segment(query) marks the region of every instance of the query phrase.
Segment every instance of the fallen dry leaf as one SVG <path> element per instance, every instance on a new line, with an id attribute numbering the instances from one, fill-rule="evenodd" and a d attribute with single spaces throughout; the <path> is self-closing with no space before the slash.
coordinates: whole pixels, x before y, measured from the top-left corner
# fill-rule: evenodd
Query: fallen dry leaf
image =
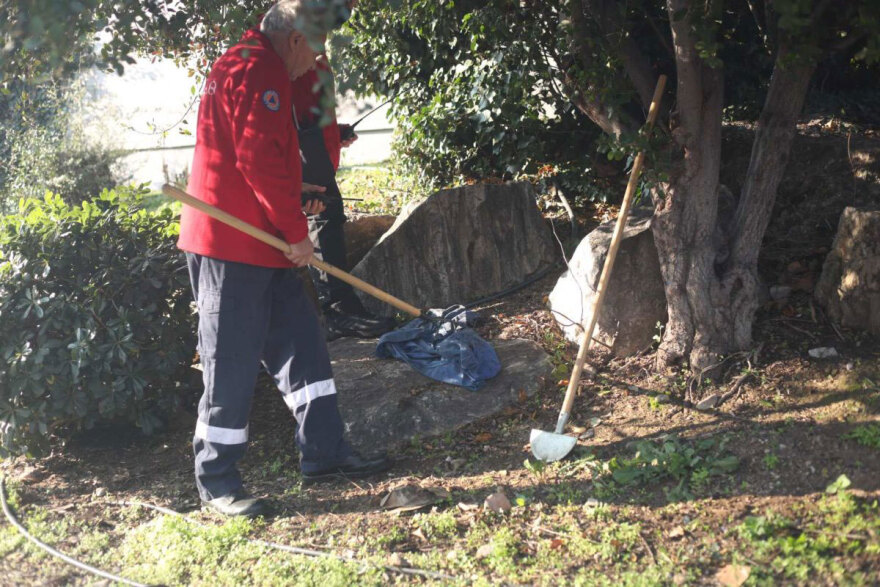
<path id="1" fill-rule="evenodd" d="M 555 550 L 559 549 L 564 545 L 564 541 L 561 539 L 552 539 L 549 546 L 551 550 Z"/>
<path id="2" fill-rule="evenodd" d="M 379 503 L 379 507 L 396 512 L 404 512 L 419 509 L 439 502 L 448 497 L 449 493 L 444 488 L 424 488 L 412 485 L 405 485 L 405 486 L 394 489 L 382 497 Z"/>
<path id="3" fill-rule="evenodd" d="M 673 528 L 668 532 L 668 538 L 675 540 L 679 539 L 685 536 L 686 530 L 681 526 L 677 526 Z"/>
<path id="4" fill-rule="evenodd" d="M 492 439 L 492 434 L 488 432 L 484 432 L 479 434 L 474 437 L 474 441 L 477 442 L 482 443 L 487 442 Z"/>
<path id="5" fill-rule="evenodd" d="M 751 568 L 745 565 L 727 565 L 719 570 L 716 574 L 716 580 L 724 587 L 741 587 L 750 576 Z"/>

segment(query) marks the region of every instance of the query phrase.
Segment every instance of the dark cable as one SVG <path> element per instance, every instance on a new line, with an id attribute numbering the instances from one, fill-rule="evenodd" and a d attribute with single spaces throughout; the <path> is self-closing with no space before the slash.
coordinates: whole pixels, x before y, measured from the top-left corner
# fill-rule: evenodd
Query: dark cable
<path id="1" fill-rule="evenodd" d="M 554 265 L 548 265 L 524 281 L 499 292 L 477 300 L 464 304 L 464 308 L 470 308 L 490 302 L 514 293 L 536 282 L 548 274 L 554 267 Z"/>

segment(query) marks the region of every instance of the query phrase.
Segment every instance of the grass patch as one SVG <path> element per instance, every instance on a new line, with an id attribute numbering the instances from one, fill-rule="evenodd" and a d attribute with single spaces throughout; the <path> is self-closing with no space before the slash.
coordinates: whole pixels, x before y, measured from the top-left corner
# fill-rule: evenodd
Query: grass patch
<path id="1" fill-rule="evenodd" d="M 173 516 L 166 516 L 142 525 L 127 534 L 114 556 L 125 567 L 127 575 L 137 580 L 155 584 L 178 585 L 194 584 L 235 585 L 253 584 L 262 585 L 348 585 L 352 584 L 379 585 L 382 581 L 382 571 L 331 558 L 315 559 L 293 555 L 264 547 L 248 541 L 249 535 L 260 527 L 261 523 L 245 519 L 232 519 L 219 526 L 201 526 Z"/>
<path id="2" fill-rule="evenodd" d="M 876 501 L 870 504 L 860 504 L 848 493 L 842 492 L 835 496 L 822 499 L 814 515 L 798 520 L 771 512 L 761 516 L 750 516 L 732 530 L 740 546 L 734 556 L 752 561 L 751 585 L 774 585 L 780 582 L 806 584 L 820 576 L 837 584 L 871 584 L 870 576 L 861 570 L 849 568 L 846 561 L 850 556 L 863 554 L 874 555 L 880 553 L 876 537 L 880 531 L 880 518 Z"/>
<path id="3" fill-rule="evenodd" d="M 844 439 L 851 439 L 864 446 L 877 449 L 880 449 L 880 424 L 867 424 L 858 426 L 850 432 L 843 436 Z"/>

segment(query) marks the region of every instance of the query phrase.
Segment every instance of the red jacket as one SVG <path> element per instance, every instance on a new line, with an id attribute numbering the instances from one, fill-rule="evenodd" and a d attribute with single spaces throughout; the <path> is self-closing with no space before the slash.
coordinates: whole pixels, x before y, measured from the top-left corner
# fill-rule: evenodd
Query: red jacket
<path id="1" fill-rule="evenodd" d="M 291 243 L 307 238 L 307 222 L 300 203 L 302 174 L 298 140 L 291 116 L 291 91 L 289 78 L 283 61 L 273 49 L 267 37 L 258 31 L 248 31 L 238 44 L 227 51 L 214 65 L 206 81 L 199 109 L 196 144 L 188 191 L 194 196 Z M 219 259 L 269 267 L 290 267 L 290 263 L 281 252 L 188 206 L 183 206 L 178 246 L 183 250 Z"/>
<path id="2" fill-rule="evenodd" d="M 317 71 L 313 69 L 290 83 L 294 108 L 300 125 L 307 127 L 318 122 L 321 112 L 320 100 L 323 92 Z M 338 168 L 341 154 L 341 144 L 339 128 L 335 116 L 335 112 L 330 111 L 331 122 L 323 128 L 325 146 L 334 168 Z M 319 62 L 317 67 L 329 72 L 329 66 L 324 62 Z"/>

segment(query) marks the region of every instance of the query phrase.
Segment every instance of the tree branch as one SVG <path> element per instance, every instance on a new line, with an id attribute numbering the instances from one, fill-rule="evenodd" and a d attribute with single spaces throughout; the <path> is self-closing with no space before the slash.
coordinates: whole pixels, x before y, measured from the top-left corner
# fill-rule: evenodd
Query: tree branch
<path id="1" fill-rule="evenodd" d="M 607 51 L 611 54 L 618 54 L 622 61 L 624 68 L 640 99 L 643 108 L 647 110 L 651 103 L 653 93 L 657 80 L 654 74 L 647 56 L 643 53 L 630 35 L 627 29 L 624 17 L 620 13 L 620 3 L 609 0 L 586 0 L 587 7 L 602 32 L 602 37 L 608 41 Z"/>
<path id="2" fill-rule="evenodd" d="M 734 263 L 748 267 L 756 263 L 760 244 L 769 222 L 778 186 L 783 176 L 795 134 L 797 121 L 803 107 L 815 63 L 794 59 L 788 50 L 782 48 L 777 55 L 766 100 L 756 127 L 756 134 L 738 208 L 735 215 L 732 236 L 733 245 L 731 258 Z"/>
<path id="3" fill-rule="evenodd" d="M 747 0 L 748 7 L 753 17 L 756 27 L 764 42 L 765 47 L 767 45 L 768 41 L 765 22 L 757 4 L 757 0 Z"/>
<path id="4" fill-rule="evenodd" d="M 601 94 L 600 90 L 587 80 L 578 75 L 574 63 L 569 64 L 561 64 L 565 75 L 565 84 L 568 89 L 572 103 L 607 134 L 618 137 L 627 132 L 635 132 L 638 128 L 638 124 L 619 109 L 613 111 L 599 98 Z M 572 25 L 572 53 L 580 63 L 580 69 L 588 72 L 594 62 L 594 58 L 587 41 L 587 20 L 585 16 L 583 3 L 575 1 L 572 5 L 570 16 Z"/>

